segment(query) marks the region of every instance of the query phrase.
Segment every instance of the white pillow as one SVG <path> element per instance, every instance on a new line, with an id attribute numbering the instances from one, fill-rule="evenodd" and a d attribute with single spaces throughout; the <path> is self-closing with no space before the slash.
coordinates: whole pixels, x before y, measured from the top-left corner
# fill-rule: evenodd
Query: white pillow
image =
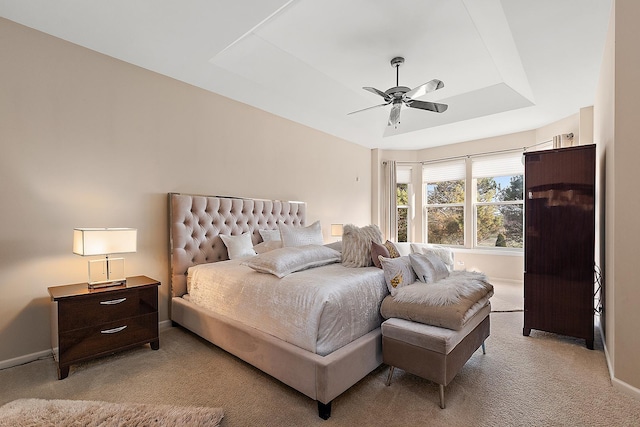
<path id="1" fill-rule="evenodd" d="M 328 243 L 323 246 L 325 246 L 338 251 L 341 252 L 342 250 L 342 242 L 340 239 L 339 241 Z"/>
<path id="2" fill-rule="evenodd" d="M 256 252 L 254 251 L 250 233 L 244 233 L 238 236 L 239 235 L 234 236 L 230 235 L 219 235 L 227 248 L 229 259 L 233 260 L 234 259 L 242 258 L 250 256 L 255 256 Z"/>
<path id="3" fill-rule="evenodd" d="M 416 276 L 414 271 L 411 266 L 409 256 L 404 256 L 396 258 L 386 258 L 380 255 L 379 257 L 384 273 L 386 284 L 392 296 L 396 295 L 398 289 L 413 283 L 416 281 Z"/>
<path id="4" fill-rule="evenodd" d="M 259 234 L 260 234 L 264 242 L 276 241 L 280 241 L 281 239 L 280 235 L 280 231 L 277 229 L 270 230 L 264 229 L 263 230 L 259 230 Z"/>
<path id="5" fill-rule="evenodd" d="M 247 260 L 243 264 L 259 272 L 272 274 L 280 278 L 292 273 L 303 270 L 328 264 L 339 262 L 341 257 L 340 253 L 337 251 L 322 245 L 305 245 L 307 246 L 285 247 L 260 254 Z"/>
<path id="6" fill-rule="evenodd" d="M 442 259 L 446 266 L 449 271 L 454 271 L 454 258 L 453 251 L 449 248 L 437 245 L 421 243 L 410 243 L 411 253 L 422 253 L 424 254 L 433 253 Z"/>
<path id="7" fill-rule="evenodd" d="M 256 253 L 259 254 L 271 251 L 277 249 L 282 248 L 282 242 L 279 240 L 275 241 L 273 240 L 271 241 L 265 242 L 261 242 L 254 246 L 253 248 Z"/>
<path id="8" fill-rule="evenodd" d="M 323 240 L 321 226 L 319 220 L 306 227 L 296 227 L 285 224 L 278 224 L 281 238 L 284 247 L 312 245 L 323 245 Z"/>
<path id="9" fill-rule="evenodd" d="M 419 281 L 427 284 L 436 282 L 449 276 L 449 271 L 447 267 L 440 257 L 434 253 L 421 254 L 409 254 L 410 263 Z"/>

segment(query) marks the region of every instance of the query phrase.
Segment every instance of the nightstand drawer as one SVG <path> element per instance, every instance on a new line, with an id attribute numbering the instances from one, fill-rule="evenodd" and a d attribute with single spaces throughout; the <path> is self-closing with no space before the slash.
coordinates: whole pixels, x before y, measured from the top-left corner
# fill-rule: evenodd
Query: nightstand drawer
<path id="1" fill-rule="evenodd" d="M 143 315 L 83 328 L 61 333 L 59 334 L 60 346 L 66 350 L 60 353 L 59 363 L 68 364 L 101 355 L 111 353 L 132 346 L 149 342 L 158 338 L 158 319 L 157 312 Z"/>
<path id="2" fill-rule="evenodd" d="M 138 315 L 157 312 L 157 287 L 142 289 L 127 289 L 105 293 L 101 293 L 60 301 L 58 309 L 59 313 L 58 324 L 60 334 L 61 333 L 90 326 L 99 325 Z"/>

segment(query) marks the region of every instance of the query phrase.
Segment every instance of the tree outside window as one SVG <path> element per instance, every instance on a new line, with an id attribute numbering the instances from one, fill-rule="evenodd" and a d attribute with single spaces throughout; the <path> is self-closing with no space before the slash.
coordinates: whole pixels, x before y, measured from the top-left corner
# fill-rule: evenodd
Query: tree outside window
<path id="1" fill-rule="evenodd" d="M 520 153 L 510 153 L 491 156 L 481 156 L 471 159 L 471 163 L 473 178 L 471 185 L 474 192 L 473 201 L 475 240 L 474 247 L 523 248 L 523 214 L 524 210 L 523 195 L 523 168 L 522 157 Z"/>
<path id="2" fill-rule="evenodd" d="M 447 180 L 449 181 L 427 182 L 425 187 L 426 191 L 426 210 L 427 242 L 435 244 L 452 245 L 464 245 L 464 216 L 465 180 Z"/>
<path id="3" fill-rule="evenodd" d="M 435 244 L 463 246 L 465 242 L 465 236 L 466 160 L 460 160 L 437 162 L 425 164 L 423 168 L 425 234 L 426 242 Z"/>
<path id="4" fill-rule="evenodd" d="M 504 176 L 479 178 L 476 179 L 476 191 L 477 197 L 475 209 L 476 215 L 476 245 L 480 247 L 500 247 L 523 248 L 523 175 Z"/>
<path id="5" fill-rule="evenodd" d="M 398 183 L 396 189 L 396 194 L 397 198 L 396 202 L 397 208 L 397 242 L 408 242 L 408 230 L 409 222 L 408 224 L 409 201 L 409 184 L 405 183 Z"/>

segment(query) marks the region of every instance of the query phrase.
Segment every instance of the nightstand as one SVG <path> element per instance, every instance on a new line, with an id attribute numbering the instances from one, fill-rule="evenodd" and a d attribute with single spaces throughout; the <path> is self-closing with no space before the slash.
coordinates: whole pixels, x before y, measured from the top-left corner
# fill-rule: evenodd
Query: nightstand
<path id="1" fill-rule="evenodd" d="M 54 356 L 58 364 L 58 380 L 68 377 L 70 365 L 148 343 L 154 351 L 159 348 L 158 318 L 158 289 L 160 282 L 145 276 L 127 277 L 126 285 L 95 289 L 89 289 L 87 283 L 48 287 L 52 302 L 52 345 Z"/>

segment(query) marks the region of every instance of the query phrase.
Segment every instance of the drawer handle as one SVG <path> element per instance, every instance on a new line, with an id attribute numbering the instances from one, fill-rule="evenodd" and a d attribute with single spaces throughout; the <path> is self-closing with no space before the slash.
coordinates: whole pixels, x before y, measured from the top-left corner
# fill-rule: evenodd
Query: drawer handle
<path id="1" fill-rule="evenodd" d="M 125 301 L 126 301 L 127 298 L 122 298 L 118 299 L 105 301 L 100 301 L 100 304 L 103 305 L 113 305 L 121 303 Z"/>
<path id="2" fill-rule="evenodd" d="M 127 325 L 123 325 L 125 326 L 117 327 L 112 329 L 102 330 L 101 333 L 104 334 L 112 334 L 120 332 L 126 328 L 127 328 Z"/>

